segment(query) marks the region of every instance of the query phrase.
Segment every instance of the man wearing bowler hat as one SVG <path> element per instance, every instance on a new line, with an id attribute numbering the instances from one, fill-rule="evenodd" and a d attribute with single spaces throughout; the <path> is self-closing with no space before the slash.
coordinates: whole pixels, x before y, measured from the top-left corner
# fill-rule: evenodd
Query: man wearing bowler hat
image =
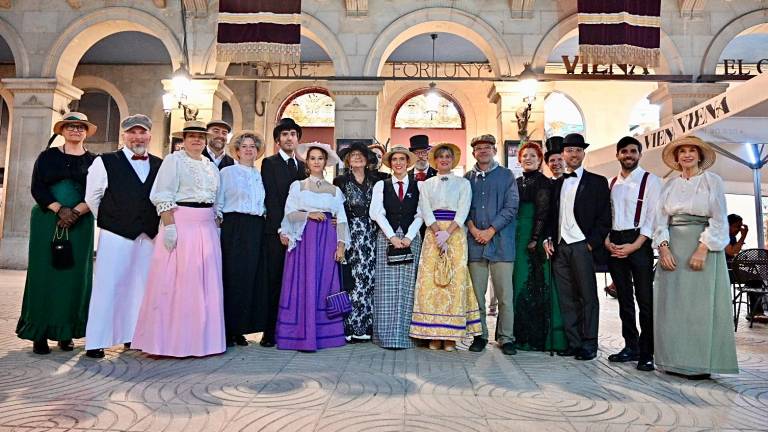
<path id="1" fill-rule="evenodd" d="M 230 124 L 222 120 L 212 120 L 206 124 L 207 131 L 211 134 L 206 147 L 203 151 L 203 155 L 212 161 L 217 167 L 220 170 L 228 166 L 234 165 L 234 159 L 226 154 L 225 150 L 228 140 L 228 135 L 232 129 Z"/>
<path id="2" fill-rule="evenodd" d="M 424 181 L 429 178 L 433 177 L 438 174 L 435 169 L 429 166 L 428 157 L 431 146 L 429 144 L 429 139 L 427 135 L 415 135 L 410 138 L 410 146 L 409 150 L 416 156 L 417 160 L 413 169 L 409 173 L 419 182 Z"/>
<path id="3" fill-rule="evenodd" d="M 563 356 L 574 356 L 578 360 L 591 360 L 596 358 L 599 314 L 594 256 L 603 251 L 605 240 L 611 227 L 610 193 L 606 178 L 586 171 L 582 165 L 588 145 L 581 134 L 572 133 L 563 138 L 562 153 L 568 172 L 554 182 L 553 205 L 553 231 L 544 246 L 548 254 L 554 254 L 553 271 L 556 280 L 564 326 L 569 347 L 557 354 Z"/>

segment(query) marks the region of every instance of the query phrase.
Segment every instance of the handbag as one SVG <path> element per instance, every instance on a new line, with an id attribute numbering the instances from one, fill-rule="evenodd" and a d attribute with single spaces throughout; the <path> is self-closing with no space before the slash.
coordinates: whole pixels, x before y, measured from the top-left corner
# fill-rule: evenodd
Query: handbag
<path id="1" fill-rule="evenodd" d="M 396 248 L 392 245 L 388 245 L 387 252 L 386 251 L 387 263 L 389 265 L 396 265 L 414 263 L 414 255 L 410 247 L 402 248 Z"/>
<path id="2" fill-rule="evenodd" d="M 433 278 L 434 284 L 439 288 L 444 288 L 450 285 L 453 279 L 455 273 L 452 262 L 451 263 L 450 249 L 444 253 L 440 252 L 435 265 L 435 272 Z"/>
<path id="3" fill-rule="evenodd" d="M 74 266 L 74 256 L 71 243 L 68 237 L 68 228 L 59 229 L 57 224 L 50 246 L 51 250 L 51 264 L 53 268 L 60 270 L 68 269 Z"/>
<path id="4" fill-rule="evenodd" d="M 331 294 L 326 297 L 326 313 L 328 318 L 332 319 L 345 316 L 352 311 L 352 304 L 348 293 L 342 290 L 337 293 Z M 343 289 L 343 269 L 341 269 L 339 264 L 340 286 Z"/>

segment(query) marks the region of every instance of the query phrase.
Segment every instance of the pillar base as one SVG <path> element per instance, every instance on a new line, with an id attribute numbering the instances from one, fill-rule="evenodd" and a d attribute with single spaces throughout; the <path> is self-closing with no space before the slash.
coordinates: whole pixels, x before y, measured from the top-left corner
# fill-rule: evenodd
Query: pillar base
<path id="1" fill-rule="evenodd" d="M 0 268 L 4 269 L 25 270 L 27 267 L 28 255 L 29 237 L 18 236 L 20 237 L 5 235 L 0 242 Z"/>

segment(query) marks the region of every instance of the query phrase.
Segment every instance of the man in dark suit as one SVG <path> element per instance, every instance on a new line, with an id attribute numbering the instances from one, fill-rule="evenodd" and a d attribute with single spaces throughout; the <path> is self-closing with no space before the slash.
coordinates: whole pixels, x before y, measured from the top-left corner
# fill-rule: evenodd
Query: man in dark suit
<path id="1" fill-rule="evenodd" d="M 610 195 L 608 184 L 605 177 L 585 171 L 582 165 L 587 145 L 582 135 L 573 133 L 565 136 L 562 146 L 562 155 L 569 172 L 555 181 L 553 197 L 553 213 L 551 238 L 544 244 L 548 254 L 554 254 L 553 271 L 557 284 L 560 307 L 569 348 L 557 354 L 564 356 L 574 356 L 579 360 L 590 360 L 596 358 L 599 314 L 594 259 L 595 255 L 603 252 L 604 242 L 611 228 Z"/>
<path id="2" fill-rule="evenodd" d="M 284 210 L 290 185 L 293 181 L 306 179 L 307 175 L 304 163 L 296 159 L 295 150 L 303 133 L 301 128 L 292 118 L 282 118 L 275 127 L 273 131 L 273 139 L 279 147 L 278 153 L 264 159 L 261 168 L 261 174 L 265 189 L 266 224 L 265 233 L 265 252 L 268 272 L 266 276 L 269 292 L 269 314 L 266 329 L 260 342 L 260 346 L 271 347 L 275 346 L 275 329 L 279 304 L 286 247 L 283 243 L 278 232 L 284 215 Z"/>
<path id="3" fill-rule="evenodd" d="M 427 135 L 415 135 L 409 138 L 410 144 L 409 152 L 410 151 L 415 154 L 417 159 L 413 169 L 409 173 L 418 181 L 423 181 L 436 175 L 437 175 L 437 171 L 433 168 L 429 166 L 428 159 L 429 149 L 430 151 L 429 139 Z"/>
<path id="4" fill-rule="evenodd" d="M 234 165 L 234 159 L 226 154 L 225 148 L 228 141 L 228 135 L 232 129 L 231 125 L 222 120 L 212 120 L 206 124 L 207 132 L 211 133 L 206 147 L 203 151 L 203 155 L 212 161 L 220 170 L 228 166 Z"/>

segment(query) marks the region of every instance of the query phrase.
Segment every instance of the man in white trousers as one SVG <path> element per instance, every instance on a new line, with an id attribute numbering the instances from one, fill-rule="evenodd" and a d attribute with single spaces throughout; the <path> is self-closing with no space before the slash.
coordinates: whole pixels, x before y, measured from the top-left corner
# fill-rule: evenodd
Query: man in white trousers
<path id="1" fill-rule="evenodd" d="M 96 218 L 100 232 L 86 332 L 86 356 L 93 358 L 104 358 L 104 349 L 120 343 L 130 346 L 143 297 L 153 250 L 153 240 L 158 233 L 159 217 L 148 197 L 162 160 L 148 153 L 148 148 L 151 138 L 152 122 L 146 115 L 137 114 L 125 118 L 121 123 L 123 148 L 115 152 L 103 154 L 94 161 L 88 171 L 85 201 Z"/>

